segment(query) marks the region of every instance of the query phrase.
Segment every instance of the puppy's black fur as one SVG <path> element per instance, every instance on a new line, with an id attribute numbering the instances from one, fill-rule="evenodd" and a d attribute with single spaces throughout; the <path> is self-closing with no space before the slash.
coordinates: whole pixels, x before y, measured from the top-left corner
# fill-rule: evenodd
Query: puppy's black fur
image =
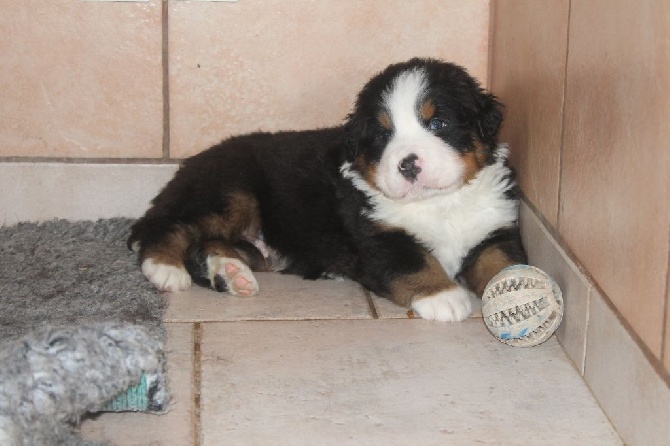
<path id="1" fill-rule="evenodd" d="M 427 107 L 419 111 L 423 125 L 443 142 L 446 150 L 454 150 L 472 172 L 472 177 L 496 161 L 496 134 L 502 120 L 501 105 L 461 68 L 455 65 L 428 59 L 414 59 L 404 63 L 393 65 L 372 79 L 359 94 L 353 111 L 342 126 L 309 131 L 250 134 L 231 138 L 184 161 L 175 176 L 153 201 L 150 209 L 132 228 L 128 246 L 139 247 L 140 260 L 187 270 L 195 283 L 226 291 L 229 287 L 212 270 L 207 260 L 212 255 L 238 258 L 255 270 L 279 270 L 309 279 L 335 275 L 351 278 L 376 293 L 408 307 L 416 299 L 456 287 L 454 280 L 477 262 L 481 253 L 492 247 L 510 264 L 526 262 L 516 225 L 483 236 L 462 258 L 460 271 L 448 278 L 431 255 L 432 248 L 411 229 L 389 224 L 374 217 L 375 207 L 370 195 L 344 173 L 344 166 L 368 182 L 372 190 L 380 189 L 374 179 L 381 159 L 395 131 L 394 123 L 386 121 L 381 99 L 403 72 L 419 69 L 425 74 Z M 513 178 L 510 173 L 506 199 L 515 200 Z"/>

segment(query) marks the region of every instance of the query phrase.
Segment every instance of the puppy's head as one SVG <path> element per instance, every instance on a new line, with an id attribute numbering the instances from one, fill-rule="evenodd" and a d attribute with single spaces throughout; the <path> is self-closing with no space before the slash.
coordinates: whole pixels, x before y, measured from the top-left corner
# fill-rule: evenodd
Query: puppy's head
<path id="1" fill-rule="evenodd" d="M 493 95 L 486 93 L 464 69 L 456 65 L 429 59 L 413 59 L 408 62 L 392 65 L 370 80 L 362 90 L 346 123 L 348 138 L 348 159 L 353 169 L 374 189 L 391 199 L 410 201 L 455 191 L 476 176 L 477 172 L 495 161 L 496 135 L 502 119 L 501 105 Z"/>

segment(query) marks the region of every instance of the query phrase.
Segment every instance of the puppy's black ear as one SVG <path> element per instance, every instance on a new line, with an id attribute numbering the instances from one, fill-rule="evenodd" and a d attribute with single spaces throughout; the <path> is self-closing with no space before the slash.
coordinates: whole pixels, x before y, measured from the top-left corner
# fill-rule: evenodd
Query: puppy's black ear
<path id="1" fill-rule="evenodd" d="M 351 113 L 347 118 L 347 120 L 344 125 L 345 133 L 345 140 L 346 150 L 345 157 L 346 161 L 351 162 L 362 152 L 362 140 L 366 132 L 366 127 L 365 122 L 358 119 Z"/>
<path id="2" fill-rule="evenodd" d="M 503 120 L 503 115 L 502 111 L 504 106 L 501 104 L 495 96 L 489 93 L 482 92 L 479 96 L 478 100 L 480 111 L 478 121 L 479 131 L 483 142 L 491 144 L 495 143 L 497 133 Z"/>

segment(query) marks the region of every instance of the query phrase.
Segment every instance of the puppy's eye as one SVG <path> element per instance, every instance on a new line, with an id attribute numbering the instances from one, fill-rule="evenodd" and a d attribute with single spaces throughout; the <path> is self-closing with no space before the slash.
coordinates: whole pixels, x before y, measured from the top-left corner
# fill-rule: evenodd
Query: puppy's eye
<path id="1" fill-rule="evenodd" d="M 447 127 L 447 122 L 443 120 L 437 118 L 433 118 L 428 122 L 428 126 L 429 130 L 438 131 L 436 130 L 441 130 Z"/>
<path id="2" fill-rule="evenodd" d="M 388 131 L 383 131 L 379 133 L 378 133 L 375 138 L 375 142 L 382 144 L 386 142 L 390 137 L 392 132 Z"/>

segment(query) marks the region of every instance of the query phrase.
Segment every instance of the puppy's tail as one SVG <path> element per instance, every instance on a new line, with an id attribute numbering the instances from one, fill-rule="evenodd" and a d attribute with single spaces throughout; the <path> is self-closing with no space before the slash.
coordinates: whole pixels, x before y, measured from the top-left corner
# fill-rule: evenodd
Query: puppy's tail
<path id="1" fill-rule="evenodd" d="M 166 218 L 144 216 L 132 225 L 130 235 L 127 241 L 127 246 L 131 251 L 139 252 L 142 247 L 146 247 L 159 239 L 170 230 L 172 223 Z"/>
<path id="2" fill-rule="evenodd" d="M 131 229 L 131 233 L 127 241 L 127 248 L 135 252 L 139 252 L 141 244 L 140 241 L 140 227 L 142 220 L 141 220 L 132 225 Z"/>

